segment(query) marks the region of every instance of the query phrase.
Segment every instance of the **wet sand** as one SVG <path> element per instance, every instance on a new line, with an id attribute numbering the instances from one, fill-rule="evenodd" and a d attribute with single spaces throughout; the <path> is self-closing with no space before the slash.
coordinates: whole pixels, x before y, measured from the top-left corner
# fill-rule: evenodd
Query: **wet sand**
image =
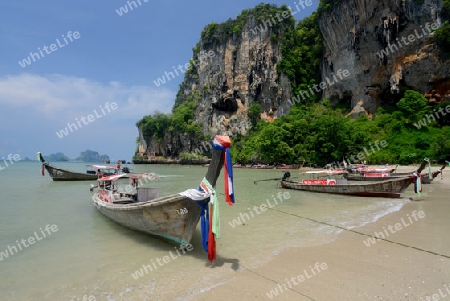
<path id="1" fill-rule="evenodd" d="M 450 230 L 450 170 L 444 170 L 443 180 L 438 176 L 431 184 L 423 186 L 423 192 L 420 197 L 416 196 L 399 211 L 390 214 L 362 227 L 340 233 L 334 242 L 316 247 L 295 248 L 284 251 L 271 261 L 259 268 L 243 268 L 237 272 L 234 279 L 197 296 L 193 300 L 271 300 L 267 294 L 272 290 L 277 289 L 278 297 L 272 291 L 272 300 L 450 300 Z M 368 246 L 368 240 L 376 231 L 381 239 L 383 233 L 386 240 L 378 240 Z M 412 167 L 401 167 L 398 172 L 409 171 Z M 412 184 L 407 190 L 412 190 Z"/>

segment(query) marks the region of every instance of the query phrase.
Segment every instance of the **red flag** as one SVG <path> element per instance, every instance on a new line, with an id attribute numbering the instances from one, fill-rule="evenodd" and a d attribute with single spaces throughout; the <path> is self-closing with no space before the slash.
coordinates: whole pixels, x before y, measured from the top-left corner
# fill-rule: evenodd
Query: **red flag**
<path id="1" fill-rule="evenodd" d="M 212 230 L 212 219 L 213 211 L 211 207 L 209 214 L 210 212 L 210 222 L 208 238 L 208 261 L 211 262 L 215 261 L 216 259 L 216 244 Z"/>

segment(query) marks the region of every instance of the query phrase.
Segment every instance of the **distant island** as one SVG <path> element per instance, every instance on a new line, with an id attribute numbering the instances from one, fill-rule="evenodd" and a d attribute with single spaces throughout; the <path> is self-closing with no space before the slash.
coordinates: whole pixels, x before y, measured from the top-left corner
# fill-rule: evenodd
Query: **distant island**
<path id="1" fill-rule="evenodd" d="M 50 162 L 72 161 L 93 162 L 97 162 L 110 163 L 110 159 L 108 155 L 104 154 L 105 155 L 101 155 L 96 151 L 91 150 L 88 150 L 81 152 L 80 156 L 75 159 L 70 159 L 62 153 L 60 152 L 46 156 L 45 157 L 46 160 Z"/>

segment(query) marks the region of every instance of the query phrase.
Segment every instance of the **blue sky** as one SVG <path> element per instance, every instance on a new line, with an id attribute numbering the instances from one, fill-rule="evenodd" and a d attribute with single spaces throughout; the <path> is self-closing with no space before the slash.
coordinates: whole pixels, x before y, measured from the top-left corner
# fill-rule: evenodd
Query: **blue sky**
<path id="1" fill-rule="evenodd" d="M 115 11 L 128 4 L 124 0 L 96 1 L 61 1 L 49 0 L 37 1 L 26 0 L 22 1 L 3 1 L 0 5 L 0 38 L 2 42 L 0 61 L 0 159 L 11 153 L 34 159 L 37 151 L 48 154 L 62 151 L 71 158 L 77 157 L 83 150 L 90 149 L 110 155 L 111 159 L 131 159 L 136 147 L 135 141 L 138 133 L 135 123 L 145 115 L 151 114 L 155 111 L 170 112 L 179 85 L 184 78 L 180 76 L 158 87 L 152 82 L 175 66 L 186 64 L 192 56 L 192 49 L 199 40 L 201 31 L 210 22 L 220 23 L 237 16 L 241 11 L 258 5 L 261 1 L 246 0 L 216 1 L 197 0 L 191 1 L 173 0 L 155 1 L 135 0 L 138 7 L 121 16 Z M 294 16 L 298 20 L 310 15 L 317 8 L 318 2 L 313 0 L 311 6 L 307 6 Z M 77 120 L 81 126 L 61 138 L 56 134 L 70 123 L 77 125 Z M 268 3 L 294 7 L 297 1 L 274 1 Z M 105 104 L 117 103 L 117 109 L 106 110 Z M 39 54 L 34 59 L 30 58 L 30 52 Z"/>

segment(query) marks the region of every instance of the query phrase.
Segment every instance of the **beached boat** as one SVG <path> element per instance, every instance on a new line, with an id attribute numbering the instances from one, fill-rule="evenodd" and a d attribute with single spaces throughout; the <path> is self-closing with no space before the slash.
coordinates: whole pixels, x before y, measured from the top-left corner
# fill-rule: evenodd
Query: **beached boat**
<path id="1" fill-rule="evenodd" d="M 345 178 L 350 181 L 383 181 L 405 177 L 407 177 L 411 175 L 413 175 L 413 171 L 412 173 L 408 173 L 404 175 L 400 175 L 393 173 L 394 174 L 385 173 L 381 173 L 359 174 L 350 174 L 344 175 Z M 429 184 L 433 181 L 434 177 L 435 179 L 440 172 L 441 171 L 437 171 L 432 173 L 432 179 L 429 178 L 428 173 L 422 174 L 421 173 L 421 178 L 422 184 Z"/>
<path id="2" fill-rule="evenodd" d="M 94 204 L 99 211 L 103 214 L 119 224 L 135 230 L 166 239 L 184 246 L 188 245 L 195 230 L 205 204 L 208 205 L 209 195 L 205 195 L 200 199 L 192 196 L 192 192 L 207 194 L 208 187 L 214 187 L 221 170 L 224 164 L 223 150 L 212 150 L 212 158 L 205 177 L 200 186 L 202 191 L 193 189 L 188 192 L 184 192 L 162 197 L 152 188 L 137 187 L 136 193 L 125 193 L 114 188 L 114 180 L 125 176 L 119 175 L 99 179 L 99 189 L 92 197 Z M 225 140 L 225 144 L 231 145 L 230 137 L 222 136 L 219 139 Z M 125 177 L 134 177 L 133 173 Z M 204 222 L 202 218 L 202 227 Z M 197 198 L 197 202 L 193 200 Z"/>
<path id="3" fill-rule="evenodd" d="M 422 174 L 422 183 L 427 184 L 431 183 L 440 173 L 442 179 L 442 170 L 444 170 L 449 163 L 450 165 L 450 162 L 449 161 L 445 161 L 443 166 L 438 170 L 436 171 L 431 173 L 432 176 L 431 177 L 427 176 L 429 175 L 429 173 L 425 174 Z"/>
<path id="4" fill-rule="evenodd" d="M 396 171 L 397 167 L 397 166 L 394 168 L 376 168 L 362 167 L 352 168 L 354 167 L 347 168 L 347 170 L 349 173 L 360 174 L 379 173 L 393 173 Z"/>
<path id="5" fill-rule="evenodd" d="M 319 180 L 305 180 L 302 182 L 289 181 L 287 178 L 280 181 L 281 187 L 289 189 L 303 190 L 306 191 L 357 196 L 376 197 L 381 197 L 398 198 L 411 183 L 413 183 L 415 178 L 412 175 L 411 177 L 407 177 L 371 183 L 366 183 L 350 184 L 346 183 L 346 179 L 336 180 L 331 179 Z"/>
<path id="6" fill-rule="evenodd" d="M 112 166 L 96 165 L 89 165 L 90 169 L 87 170 L 86 173 L 77 172 L 65 169 L 59 168 L 48 163 L 45 160 L 40 152 L 37 153 L 39 159 L 42 163 L 42 169 L 41 173 L 43 176 L 45 175 L 44 170 L 45 169 L 54 181 L 79 181 L 96 180 L 102 176 L 117 174 L 120 168 Z"/>
<path id="7" fill-rule="evenodd" d="M 408 176 L 413 174 L 414 173 L 410 173 L 403 175 L 397 175 L 394 173 L 368 173 L 364 174 L 356 173 L 349 173 L 343 176 L 350 181 L 384 181 L 392 179 L 397 179 L 403 177 L 408 177 Z"/>
<path id="8" fill-rule="evenodd" d="M 305 179 L 300 182 L 289 181 L 290 173 L 286 172 L 280 182 L 281 187 L 291 189 L 334 194 L 350 195 L 355 196 L 378 197 L 398 198 L 410 184 L 414 182 L 417 177 L 413 174 L 407 177 L 402 177 L 378 182 L 366 183 L 348 184 L 346 179 L 325 179 L 309 180 Z M 310 174 L 327 175 L 331 173 L 336 175 L 341 174 L 346 175 L 346 171 L 342 170 L 331 170 L 329 171 L 313 171 L 305 172 Z M 425 167 L 424 161 L 417 171 L 418 175 Z"/>
<path id="9" fill-rule="evenodd" d="M 358 173 L 349 173 L 343 176 L 350 181 L 383 181 L 391 179 L 397 179 L 401 177 L 407 177 L 414 174 L 416 171 L 412 171 L 408 173 L 362 173 L 364 174 Z M 432 173 L 432 177 L 430 178 L 428 173 L 421 173 L 421 180 L 422 184 L 430 184 L 438 175 L 442 173 L 442 171 L 446 166 L 448 162 L 446 162 L 440 169 Z M 423 169 L 426 164 L 430 162 L 427 158 L 421 163 L 424 165 L 419 168 Z"/>

